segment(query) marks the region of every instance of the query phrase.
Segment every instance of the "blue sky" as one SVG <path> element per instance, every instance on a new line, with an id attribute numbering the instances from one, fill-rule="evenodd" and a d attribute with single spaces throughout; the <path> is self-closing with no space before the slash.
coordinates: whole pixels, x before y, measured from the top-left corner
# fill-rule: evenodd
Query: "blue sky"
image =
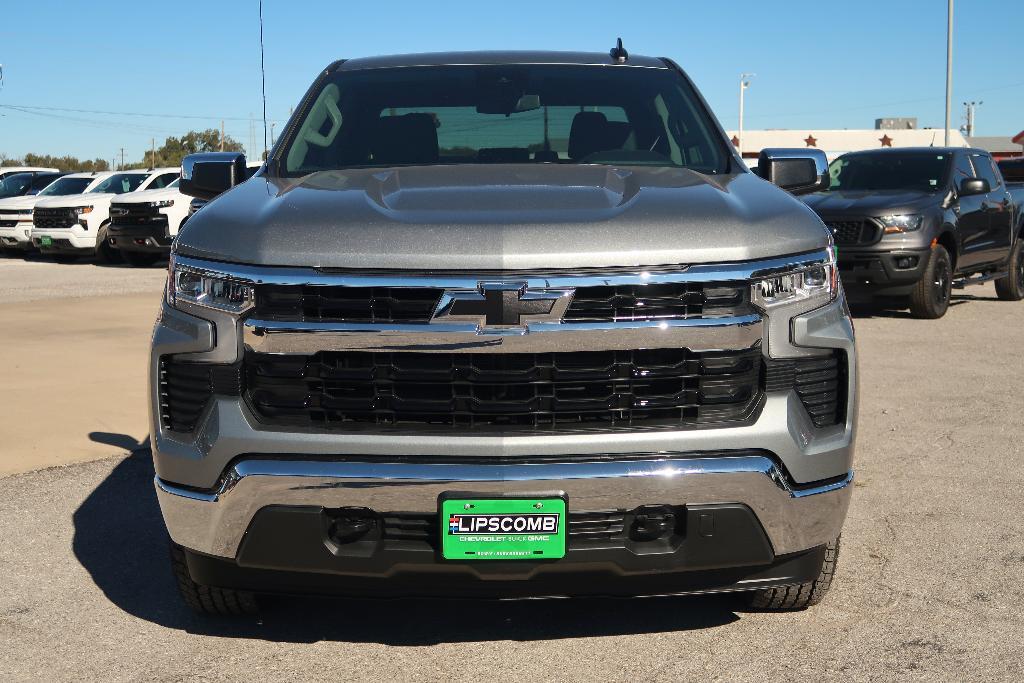
<path id="1" fill-rule="evenodd" d="M 788 0 L 684 1 L 534 1 L 345 2 L 264 0 L 268 112 L 279 128 L 319 70 L 336 58 L 403 52 L 498 48 L 527 49 L 607 50 L 620 34 L 631 52 L 672 57 L 689 72 L 726 128 L 736 127 L 739 73 L 757 73 L 747 96 L 746 128 L 870 128 L 877 116 L 917 116 L 922 126 L 943 127 L 946 0 L 861 0 L 854 2 Z M 248 145 L 251 115 L 256 118 L 258 147 L 262 142 L 257 0 L 95 3 L 43 0 L 12 2 L 0 2 L 0 60 L 6 76 L 0 94 L 0 152 L 14 157 L 29 152 L 112 158 L 124 147 L 126 159 L 139 160 L 151 142 L 195 128 L 217 127 L 224 117 L 228 133 Z M 1024 70 L 1020 69 L 1018 34 L 1024 27 L 1024 2 L 1015 0 L 957 0 L 954 84 L 954 126 L 960 125 L 963 100 L 980 100 L 977 135 L 1012 135 L 1024 129 Z M 105 114 L 41 108 L 109 111 Z"/>

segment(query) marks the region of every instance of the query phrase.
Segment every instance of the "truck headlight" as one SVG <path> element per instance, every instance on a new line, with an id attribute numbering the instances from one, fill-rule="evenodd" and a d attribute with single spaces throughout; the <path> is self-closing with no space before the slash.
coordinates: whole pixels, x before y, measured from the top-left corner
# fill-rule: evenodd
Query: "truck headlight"
<path id="1" fill-rule="evenodd" d="M 69 210 L 70 215 L 77 218 L 78 217 L 92 212 L 94 207 L 92 206 L 82 206 L 80 207 L 74 207 Z"/>
<path id="2" fill-rule="evenodd" d="M 762 310 L 793 303 L 804 303 L 801 307 L 808 310 L 831 302 L 836 298 L 838 291 L 838 271 L 833 250 L 829 249 L 829 259 L 821 263 L 804 265 L 790 271 L 761 278 L 752 283 L 751 301 Z"/>
<path id="3" fill-rule="evenodd" d="M 163 200 L 150 203 L 150 207 L 155 208 L 163 208 L 170 207 L 174 205 L 174 200 Z"/>
<path id="4" fill-rule="evenodd" d="M 252 284 L 230 279 L 226 275 L 210 270 L 177 264 L 172 256 L 169 266 L 169 276 L 166 296 L 169 306 L 180 308 L 180 304 L 184 303 L 237 314 L 243 313 L 253 305 L 254 296 Z"/>
<path id="5" fill-rule="evenodd" d="M 878 218 L 884 229 L 884 234 L 891 234 L 916 231 L 920 228 L 923 222 L 923 215 L 891 215 Z"/>

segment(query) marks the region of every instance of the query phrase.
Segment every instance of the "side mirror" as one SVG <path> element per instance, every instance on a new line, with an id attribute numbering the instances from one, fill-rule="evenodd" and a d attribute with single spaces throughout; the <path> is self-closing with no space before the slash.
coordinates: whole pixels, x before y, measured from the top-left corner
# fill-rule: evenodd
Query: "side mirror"
<path id="1" fill-rule="evenodd" d="M 991 188 L 989 183 L 986 179 L 976 178 L 966 178 L 961 181 L 959 192 L 960 196 L 963 197 L 990 193 Z"/>
<path id="2" fill-rule="evenodd" d="M 184 194 L 194 197 L 209 200 L 247 180 L 245 155 L 237 152 L 208 152 L 189 155 L 183 159 L 179 190 Z"/>
<path id="3" fill-rule="evenodd" d="M 830 182 L 827 159 L 825 153 L 816 149 L 796 149 L 773 148 L 762 150 L 758 158 L 757 174 L 762 178 L 795 195 L 811 193 L 828 189 Z"/>

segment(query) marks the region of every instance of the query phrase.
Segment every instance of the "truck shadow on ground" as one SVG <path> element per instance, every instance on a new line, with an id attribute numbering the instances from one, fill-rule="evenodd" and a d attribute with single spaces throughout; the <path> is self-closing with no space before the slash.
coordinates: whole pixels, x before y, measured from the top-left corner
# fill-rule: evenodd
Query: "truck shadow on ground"
<path id="1" fill-rule="evenodd" d="M 525 641 L 693 630 L 721 626 L 738 620 L 743 603 L 735 596 L 682 597 L 635 599 L 595 598 L 587 599 L 502 602 L 474 600 L 383 600 L 276 598 L 267 600 L 261 618 L 206 618 L 193 614 L 179 600 L 169 566 L 167 540 L 153 486 L 154 473 L 149 451 L 129 436 L 94 433 L 93 440 L 136 448 L 91 492 L 74 514 L 73 553 L 108 600 L 126 613 L 159 625 L 196 634 L 304 643 L 327 641 L 374 643 L 398 646 L 419 646 L 446 642 Z"/>
<path id="2" fill-rule="evenodd" d="M 896 305 L 878 304 L 850 304 L 850 311 L 854 319 L 883 318 L 916 320 L 907 308 L 902 308 Z M 969 295 L 953 295 L 949 305 L 950 309 L 973 300 L 995 300 L 995 298 L 976 297 Z"/>

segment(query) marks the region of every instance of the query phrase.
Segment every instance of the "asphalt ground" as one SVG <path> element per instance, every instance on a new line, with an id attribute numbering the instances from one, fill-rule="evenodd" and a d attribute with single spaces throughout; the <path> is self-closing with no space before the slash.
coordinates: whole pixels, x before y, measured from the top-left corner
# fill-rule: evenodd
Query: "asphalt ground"
<path id="1" fill-rule="evenodd" d="M 133 424 L 126 433 L 100 426 L 99 402 L 84 388 L 79 410 L 96 422 L 84 435 L 55 416 L 46 426 L 47 439 L 65 439 L 70 461 L 86 457 L 74 449 L 83 438 L 107 446 L 112 457 L 15 474 L 0 482 L 0 680 L 449 680 L 882 681 L 1018 681 L 1024 678 L 1024 483 L 1022 447 L 1024 305 L 996 301 L 992 286 L 967 289 L 942 321 L 917 321 L 898 311 L 861 312 L 857 318 L 862 394 L 854 497 L 844 533 L 837 580 L 825 602 L 804 612 L 775 614 L 746 611 L 735 596 L 499 602 L 272 599 L 259 619 L 213 619 L 194 616 L 179 602 L 168 568 L 166 541 L 151 482 L 153 471 L 142 435 Z M 159 269 L 139 273 L 90 265 L 33 265 L 9 277 L 21 265 L 0 263 L 0 348 L 17 325 L 7 295 L 34 287 L 53 294 L 33 301 L 53 301 L 51 327 L 38 326 L 38 343 L 65 343 L 67 325 L 94 325 L 99 312 L 60 307 L 64 281 L 101 289 L 113 272 L 125 293 L 158 284 Z M 0 461 L 9 462 L 41 433 L 18 427 L 1 414 Z M 136 374 L 108 379 L 120 401 L 137 401 Z M 145 318 L 119 332 L 144 348 L 152 318 Z M 87 357 L 103 345 L 103 338 L 87 337 L 77 351 Z M 0 366 L 0 393 L 7 394 L 9 365 Z M 34 376 L 48 382 L 43 368 Z"/>

